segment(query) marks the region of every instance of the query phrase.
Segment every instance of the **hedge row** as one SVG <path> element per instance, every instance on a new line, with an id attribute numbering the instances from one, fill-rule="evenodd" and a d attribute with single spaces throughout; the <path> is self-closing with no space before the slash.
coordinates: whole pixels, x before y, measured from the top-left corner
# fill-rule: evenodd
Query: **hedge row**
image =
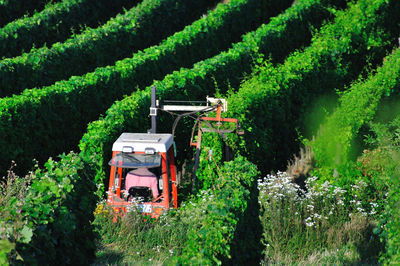
<path id="1" fill-rule="evenodd" d="M 57 2 L 60 0 L 49 1 L 51 0 L 32 0 L 28 1 L 12 0 L 2 0 L 0 3 L 0 27 L 26 14 L 33 13 L 34 10 L 39 10 L 43 9 L 45 5 L 51 2 Z"/>
<path id="2" fill-rule="evenodd" d="M 96 187 L 92 180 L 92 173 L 83 169 L 91 169 L 75 154 L 62 155 L 61 163 L 50 160 L 46 163 L 44 170 L 36 170 L 33 174 L 32 183 L 24 198 L 10 198 L 11 209 L 20 210 L 14 213 L 18 221 L 26 224 L 19 232 L 13 231 L 15 235 L 22 234 L 25 238 L 23 243 L 17 242 L 15 249 L 22 258 L 22 263 L 18 256 L 14 256 L 11 265 L 89 265 L 95 257 L 96 237 L 92 229 L 93 211 L 98 200 L 94 192 Z M 3 221 L 2 225 L 10 225 L 10 228 L 16 228 L 12 221 Z"/>
<path id="3" fill-rule="evenodd" d="M 371 75 L 367 80 L 353 84 L 340 99 L 340 104 L 334 113 L 328 117 L 322 128 L 321 132 L 311 144 L 317 160 L 317 163 L 321 166 L 335 167 L 339 164 L 345 163 L 350 159 L 349 154 L 356 136 L 360 134 L 361 127 L 366 125 L 375 118 L 379 107 L 382 107 L 383 99 L 388 98 L 394 94 L 398 96 L 398 89 L 400 86 L 400 50 L 396 49 L 393 54 L 385 58 L 383 66 L 377 69 L 375 74 Z M 389 185 L 388 203 L 386 207 L 387 224 L 384 230 L 386 245 L 385 263 L 390 264 L 398 264 L 400 260 L 400 226 L 399 228 L 400 215 L 398 211 L 399 203 L 399 172 L 390 165 L 382 165 L 381 180 L 390 177 L 386 181 Z M 399 125 L 400 118 L 398 117 L 393 126 L 393 133 L 400 128 Z M 392 155 L 392 164 L 398 167 L 398 161 L 396 157 Z"/>
<path id="4" fill-rule="evenodd" d="M 400 84 L 400 51 L 395 49 L 394 54 L 385 59 L 382 67 L 377 70 L 376 74 L 370 76 L 367 80 L 359 82 L 351 86 L 340 98 L 340 104 L 336 111 L 328 117 L 316 139 L 312 143 L 313 150 L 318 161 L 321 165 L 332 166 L 336 164 L 340 164 L 349 160 L 349 153 L 353 142 L 362 126 L 367 124 L 374 118 L 383 96 L 389 96 L 396 91 Z"/>
<path id="5" fill-rule="evenodd" d="M 286 165 L 287 161 L 298 148 L 296 141 L 298 137 L 297 130 L 304 125 L 304 116 L 308 107 L 320 96 L 327 93 L 333 94 L 336 88 L 341 89 L 359 76 L 368 62 L 370 67 L 376 65 L 384 56 L 397 40 L 400 6 L 398 1 L 385 1 L 361 0 L 356 4 L 351 4 L 349 10 L 337 13 L 335 23 L 325 26 L 314 38 L 310 47 L 301 52 L 297 52 L 290 56 L 283 65 L 276 68 L 268 63 L 258 69 L 259 73 L 244 83 L 238 92 L 228 98 L 230 110 L 226 116 L 239 118 L 246 133 L 244 138 L 239 139 L 235 136 L 229 139 L 228 143 L 237 149 L 251 161 L 264 171 L 268 172 L 272 169 L 283 169 Z"/>
<path id="6" fill-rule="evenodd" d="M 244 214 L 247 208 L 247 203 L 250 197 L 251 188 L 253 181 L 257 179 L 258 172 L 255 166 L 249 162 L 244 158 L 239 156 L 232 161 L 224 164 L 218 176 L 213 175 L 208 177 L 212 180 L 214 187 L 214 192 L 204 203 L 200 197 L 198 202 L 184 208 L 188 216 L 192 212 L 195 212 L 198 204 L 207 205 L 206 212 L 202 217 L 201 224 L 196 223 L 188 232 L 186 241 L 185 241 L 182 254 L 175 258 L 175 262 L 179 265 L 193 264 L 198 265 L 219 265 L 222 263 L 228 263 L 231 257 L 231 247 L 233 242 L 233 238 L 237 229 L 239 221 Z"/>
<path id="7" fill-rule="evenodd" d="M 204 241 L 205 236 L 199 234 L 188 237 L 190 240 L 184 243 L 183 248 L 185 251 L 180 261 L 191 260 L 209 260 L 211 254 L 215 254 L 213 258 L 219 258 L 223 265 L 234 263 L 240 265 L 248 264 L 253 265 L 257 264 L 261 261 L 263 248 L 261 243 L 262 231 L 262 226 L 259 217 L 260 213 L 259 209 L 257 183 L 257 179 L 255 174 L 250 174 L 257 172 L 255 165 L 251 163 L 239 155 L 229 163 L 241 165 L 242 171 L 247 173 L 245 169 L 251 169 L 249 177 L 242 174 L 241 182 L 245 181 L 245 184 L 235 184 L 242 189 L 244 188 L 251 193 L 242 199 L 246 207 L 233 216 L 234 222 L 233 224 L 228 221 L 221 223 L 229 227 L 234 225 L 236 229 L 225 236 L 226 242 L 220 240 L 221 236 L 216 233 L 214 238 L 210 236 L 208 241 Z M 226 157 L 223 137 L 215 133 L 203 133 L 202 138 L 202 147 L 200 157 L 199 167 L 196 173 L 198 180 L 196 181 L 197 189 L 203 191 L 214 190 L 218 198 L 230 199 L 233 197 L 224 195 L 227 192 L 222 188 L 220 178 L 223 181 L 229 180 L 233 177 L 228 177 L 222 167 L 225 160 L 232 160 L 230 156 Z M 206 232 L 220 231 L 220 225 L 217 221 L 207 223 Z M 233 210 L 229 205 L 223 205 L 228 212 Z M 237 175 L 237 170 L 233 169 L 228 169 L 235 175 Z M 194 212 L 195 206 L 191 212 L 186 206 L 186 213 Z M 206 243 L 214 241 L 213 245 Z M 236 193 L 235 189 L 231 189 L 233 193 Z M 200 249 L 204 249 L 201 253 Z M 220 249 L 217 253 L 216 249 Z"/>
<path id="8" fill-rule="evenodd" d="M 114 16 L 125 8 L 129 9 L 138 3 L 138 0 L 134 1 L 123 0 L 113 1 L 79 0 L 67 0 L 49 5 L 42 11 L 34 14 L 33 16 L 21 18 L 8 24 L 0 30 L 0 57 L 12 57 L 20 55 L 23 51 L 28 51 L 33 47 L 40 47 L 44 45 L 51 45 L 52 43 L 65 41 L 72 33 L 77 32 L 84 26 L 92 27 L 106 22 L 110 17 Z"/>
<path id="9" fill-rule="evenodd" d="M 230 86 L 234 87 L 238 86 L 246 71 L 250 72 L 253 60 L 258 55 L 257 51 L 270 55 L 274 60 L 281 60 L 294 49 L 309 41 L 310 34 L 309 24 L 317 27 L 325 17 L 329 17 L 330 13 L 317 1 L 305 1 L 288 8 L 284 14 L 272 19 L 268 25 L 263 25 L 255 31 L 247 34 L 243 37 L 243 41 L 233 45 L 231 49 L 207 60 L 195 64 L 192 69 L 184 69 L 167 76 L 162 80 L 153 84 L 157 89 L 158 97 L 162 99 L 189 100 L 195 100 L 204 99 L 206 95 L 212 95 L 215 91 L 215 86 L 224 91 Z M 150 102 L 150 86 L 144 90 L 137 92 L 117 102 L 107 110 L 106 116 L 88 125 L 88 131 L 81 140 L 80 147 L 82 156 L 96 154 L 97 173 L 95 181 L 100 184 L 109 168 L 106 164 L 111 155 L 110 151 L 114 141 L 123 131 L 136 132 L 145 132 L 150 126 L 148 117 Z M 184 131 L 178 129 L 176 139 L 187 140 L 178 142 L 178 149 L 180 154 L 184 154 L 188 144 L 188 130 Z M 170 129 L 173 121 L 160 117 L 161 128 Z M 305 34 L 292 34 L 300 31 Z M 304 39 L 297 38 L 304 35 Z"/>
<path id="10" fill-rule="evenodd" d="M 69 78 L 74 75 L 81 75 L 91 71 L 100 66 L 113 65 L 115 61 L 131 56 L 136 51 L 155 44 L 198 18 L 212 5 L 218 2 L 218 0 L 206 0 L 202 1 L 188 0 L 143 0 L 140 4 L 126 12 L 118 15 L 100 27 L 94 29 L 88 28 L 80 34 L 72 37 L 63 43 L 56 43 L 50 48 L 44 47 L 32 50 L 18 57 L 0 60 L 0 97 L 20 93 L 23 89 L 50 85 L 57 81 Z"/>
<path id="11" fill-rule="evenodd" d="M 74 77 L 67 81 L 58 82 L 52 86 L 41 89 L 27 90 L 20 95 L 9 98 L 0 99 L 0 129 L 2 137 L 0 141 L 10 148 L 0 151 L 3 157 L 0 167 L 3 171 L 11 159 L 15 159 L 22 168 L 29 167 L 30 161 L 35 157 L 40 161 L 46 160 L 49 156 L 58 154 L 64 151 L 73 149 L 81 138 L 88 123 L 98 118 L 99 114 L 105 111 L 116 99 L 120 99 L 125 94 L 130 93 L 138 87 L 149 85 L 154 79 L 161 78 L 168 73 L 182 66 L 190 66 L 197 61 L 216 54 L 230 46 L 232 42 L 237 41 L 243 33 L 254 28 L 269 15 L 277 13 L 278 9 L 268 8 L 279 2 L 283 5 L 284 1 L 276 0 L 233 0 L 226 4 L 222 4 L 206 16 L 167 39 L 158 46 L 151 47 L 135 54 L 132 58 L 117 62 L 115 66 L 99 68 L 94 72 L 81 77 Z M 27 136 L 26 132 L 32 133 Z M 286 4 L 291 2 L 286 0 Z"/>

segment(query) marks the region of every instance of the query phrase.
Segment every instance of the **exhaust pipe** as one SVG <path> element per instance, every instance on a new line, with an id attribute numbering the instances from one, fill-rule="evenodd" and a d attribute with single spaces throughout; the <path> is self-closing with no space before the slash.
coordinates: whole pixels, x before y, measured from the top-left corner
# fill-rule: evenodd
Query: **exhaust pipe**
<path id="1" fill-rule="evenodd" d="M 148 130 L 148 133 L 152 133 L 154 134 L 156 133 L 157 125 L 157 107 L 156 92 L 156 88 L 157 87 L 153 86 L 151 88 L 151 105 L 150 109 L 151 123 L 151 129 Z"/>

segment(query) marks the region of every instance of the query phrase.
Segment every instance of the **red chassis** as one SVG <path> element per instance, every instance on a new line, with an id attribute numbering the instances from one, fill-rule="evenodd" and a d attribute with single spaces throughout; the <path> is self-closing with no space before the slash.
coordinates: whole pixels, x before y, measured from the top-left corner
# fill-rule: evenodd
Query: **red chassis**
<path id="1" fill-rule="evenodd" d="M 133 209 L 138 208 L 139 211 L 154 218 L 158 218 L 162 213 L 172 207 L 177 209 L 177 193 L 176 170 L 174 160 L 174 150 L 173 143 L 162 143 L 163 148 L 158 148 L 154 145 L 154 140 L 146 139 L 146 135 L 140 134 L 141 139 L 134 139 L 130 141 L 124 141 L 124 145 L 128 145 L 132 148 L 132 152 L 126 152 L 126 146 L 124 146 L 122 150 L 118 151 L 118 148 L 114 148 L 116 145 L 113 146 L 113 158 L 110 162 L 111 167 L 107 202 L 119 215 L 123 215 Z M 114 161 L 117 155 L 125 157 L 141 156 L 141 159 L 147 157 L 156 156 L 160 157 L 157 168 L 152 165 L 153 172 L 157 173 L 158 184 L 160 193 L 159 196 L 148 201 L 140 202 L 133 199 L 129 199 L 128 191 L 125 187 L 125 179 L 129 168 L 142 167 L 147 167 L 146 163 L 130 166 L 122 160 Z M 148 134 L 149 137 L 156 137 L 161 134 Z M 146 146 L 146 151 L 142 150 L 137 146 Z M 148 149 L 152 150 L 155 153 L 151 154 L 147 153 Z M 136 135 L 132 133 L 124 133 L 120 138 L 125 134 Z M 134 145 L 138 143 L 139 145 Z"/>

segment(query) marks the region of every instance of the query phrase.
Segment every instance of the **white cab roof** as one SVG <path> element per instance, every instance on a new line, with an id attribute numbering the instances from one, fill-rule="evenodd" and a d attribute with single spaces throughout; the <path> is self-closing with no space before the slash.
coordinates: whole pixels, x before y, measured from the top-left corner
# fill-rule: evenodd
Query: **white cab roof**
<path id="1" fill-rule="evenodd" d="M 132 147 L 134 152 L 144 152 L 146 148 L 153 148 L 157 152 L 167 152 L 169 148 L 173 145 L 173 139 L 171 134 L 159 134 L 137 133 L 122 133 L 120 137 L 113 143 L 112 151 L 122 151 L 124 147 Z"/>

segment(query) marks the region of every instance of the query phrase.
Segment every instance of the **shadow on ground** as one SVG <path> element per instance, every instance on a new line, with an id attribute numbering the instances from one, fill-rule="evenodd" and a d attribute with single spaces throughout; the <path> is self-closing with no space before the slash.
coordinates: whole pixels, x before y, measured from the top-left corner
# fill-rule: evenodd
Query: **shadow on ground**
<path id="1" fill-rule="evenodd" d="M 262 258 L 262 253 L 263 247 L 261 243 L 262 233 L 262 225 L 259 216 L 260 210 L 260 206 L 258 202 L 258 193 L 256 179 L 250 189 L 250 197 L 246 211 L 240 219 L 235 232 L 233 242 L 231 246 L 231 260 L 223 262 L 223 265 L 259 265 Z"/>

